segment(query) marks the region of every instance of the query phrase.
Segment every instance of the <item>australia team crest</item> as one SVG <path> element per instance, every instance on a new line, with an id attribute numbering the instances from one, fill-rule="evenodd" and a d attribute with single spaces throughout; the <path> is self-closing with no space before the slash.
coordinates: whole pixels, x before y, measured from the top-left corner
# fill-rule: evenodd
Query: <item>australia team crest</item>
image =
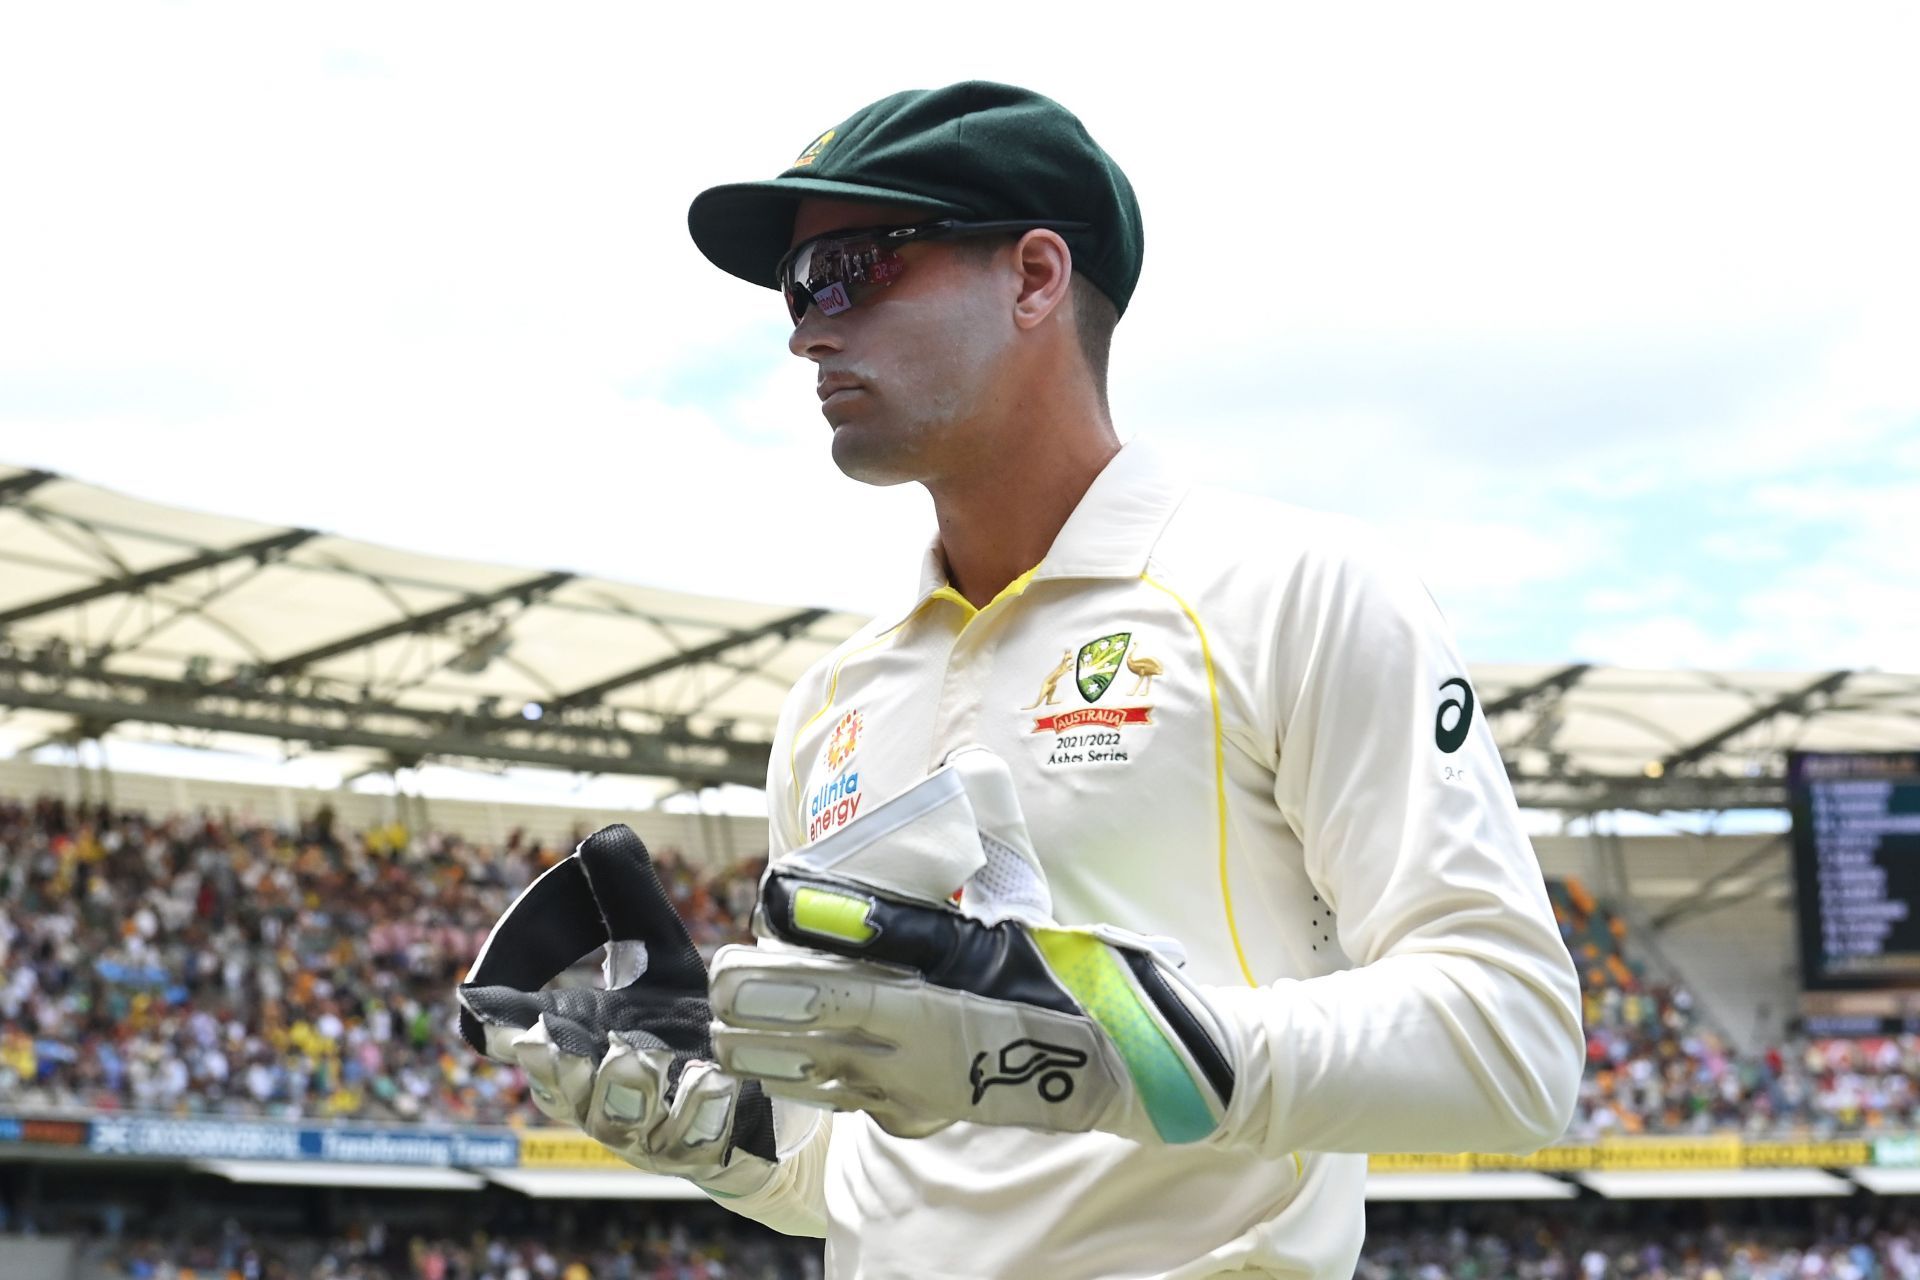
<path id="1" fill-rule="evenodd" d="M 1111 684 L 1120 667 L 1131 639 L 1131 632 L 1119 632 L 1090 641 L 1079 648 L 1076 663 L 1076 685 L 1087 703 L 1097 702 Z"/>
<path id="2" fill-rule="evenodd" d="M 1038 711 L 1062 705 L 1061 684 L 1069 674 L 1083 704 L 1034 716 L 1031 734 L 1056 734 L 1056 748 L 1048 757 L 1047 764 L 1116 763 L 1127 761 L 1130 753 L 1121 731 L 1128 726 L 1152 724 L 1150 697 L 1154 680 L 1165 673 L 1164 663 L 1142 650 L 1133 631 L 1118 631 L 1063 650 L 1057 663 L 1044 675 L 1038 695 L 1022 711 Z M 1112 705 L 1099 705 L 1125 673 L 1133 680 L 1115 695 Z"/>

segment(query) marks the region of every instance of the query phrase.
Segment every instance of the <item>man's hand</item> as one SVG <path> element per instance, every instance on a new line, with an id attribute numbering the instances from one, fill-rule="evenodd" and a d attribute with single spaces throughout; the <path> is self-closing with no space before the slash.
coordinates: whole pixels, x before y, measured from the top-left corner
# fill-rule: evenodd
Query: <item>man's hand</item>
<path id="1" fill-rule="evenodd" d="M 462 1035 L 476 1051 L 524 1070 L 535 1105 L 549 1117 L 580 1128 L 642 1170 L 683 1176 L 721 1194 L 748 1194 L 766 1183 L 778 1158 L 772 1103 L 757 1085 L 730 1077 L 713 1062 L 706 968 L 662 886 L 641 840 L 627 826 L 617 824 L 603 829 L 527 887 L 496 923 L 458 994 Z M 542 987 L 601 944 L 606 946 L 603 989 Z"/>
<path id="2" fill-rule="evenodd" d="M 841 1109 L 861 1109 L 896 1136 L 925 1136 L 958 1121 L 1062 1131 L 1104 1130 L 1147 1143 L 1192 1143 L 1218 1130 L 1234 1089 L 1235 1068 L 1224 1026 L 1165 958 L 1173 945 L 1106 927 L 1068 928 L 1049 923 L 1050 909 L 995 919 L 975 902 L 980 876 L 968 880 L 963 911 L 937 890 L 914 892 L 849 871 L 858 862 L 885 868 L 887 850 L 910 833 L 885 829 L 860 856 L 824 865 L 806 849 L 768 869 L 756 918 L 757 931 L 790 949 L 726 946 L 715 958 L 712 983 L 717 1059 L 733 1075 L 761 1080 L 772 1094 Z M 1039 873 L 1025 838 L 1003 769 L 972 772 L 965 780 L 975 807 L 1001 813 L 967 863 L 987 866 L 987 883 L 1005 883 L 1023 862 Z"/>

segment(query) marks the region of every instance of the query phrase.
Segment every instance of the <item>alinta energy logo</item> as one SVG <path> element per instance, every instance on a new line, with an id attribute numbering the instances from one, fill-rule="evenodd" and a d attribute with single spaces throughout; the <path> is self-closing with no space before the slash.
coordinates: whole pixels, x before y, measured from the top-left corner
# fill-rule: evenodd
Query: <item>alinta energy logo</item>
<path id="1" fill-rule="evenodd" d="M 858 709 L 846 712 L 835 725 L 828 737 L 825 749 L 825 761 L 830 772 L 837 772 L 851 760 L 860 743 L 864 728 L 863 716 Z"/>
<path id="2" fill-rule="evenodd" d="M 1089 640 L 1076 651 L 1068 648 L 1045 677 L 1035 701 L 1021 710 L 1035 710 L 1061 703 L 1060 684 L 1071 671 L 1074 685 L 1085 703 L 1097 704 L 1126 670 L 1134 678 L 1122 697 L 1150 697 L 1154 680 L 1165 673 L 1162 662 L 1141 652 L 1132 632 L 1122 631 Z M 1088 725 L 1113 730 L 1126 725 L 1151 724 L 1151 704 L 1126 706 L 1086 706 L 1035 717 L 1032 733 L 1061 733 Z"/>
<path id="3" fill-rule="evenodd" d="M 808 842 L 814 841 L 845 825 L 857 816 L 862 801 L 860 772 L 851 766 L 864 735 L 864 717 L 858 709 L 845 712 L 830 732 L 822 753 L 828 778 L 807 797 L 805 809 Z"/>

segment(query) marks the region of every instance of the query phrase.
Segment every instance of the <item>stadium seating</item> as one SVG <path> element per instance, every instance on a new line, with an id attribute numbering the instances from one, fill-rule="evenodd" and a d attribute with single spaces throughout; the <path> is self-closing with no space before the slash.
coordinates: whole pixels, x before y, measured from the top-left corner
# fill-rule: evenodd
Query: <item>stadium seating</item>
<path id="1" fill-rule="evenodd" d="M 1797 1209 L 1783 1213 L 1786 1223 L 1766 1223 L 1746 1214 L 1710 1215 L 1680 1223 L 1663 1220 L 1658 1210 L 1646 1210 L 1609 1221 L 1584 1211 L 1503 1214 L 1491 1220 L 1448 1210 L 1424 1226 L 1373 1224 L 1354 1280 L 1610 1280 L 1614 1277 L 1659 1280 L 1920 1280 L 1920 1223 L 1882 1201 L 1865 1212 L 1824 1216 Z"/>
<path id="2" fill-rule="evenodd" d="M 293 829 L 205 814 L 188 818 L 0 798 L 0 1110 L 347 1118 L 449 1125 L 539 1124 L 516 1073 L 469 1054 L 453 1032 L 448 994 L 503 905 L 565 849 L 517 837 L 497 847 L 391 826 L 344 832 L 324 811 Z M 140 1211 L 154 1196 L 125 1188 L 40 1197 L 41 1222 L 0 1221 L 0 1234 L 30 1226 L 43 1240 L 64 1232 L 80 1252 L 76 1275 L 154 1280 L 434 1277 L 444 1280 L 749 1280 L 820 1275 L 820 1243 L 776 1237 L 709 1205 L 550 1204 L 486 1190 L 484 1216 L 421 1192 L 393 1202 L 398 1218 L 344 1214 L 306 1200 L 307 1228 L 254 1222 L 248 1190 L 194 1174 L 195 1223 L 181 1227 L 175 1210 Z M 1639 953 L 1629 924 L 1576 879 L 1550 883 L 1549 896 L 1581 977 L 1589 1063 L 1569 1138 L 1726 1132 L 1872 1135 L 1920 1127 L 1920 1036 L 1793 1041 L 1741 1052 L 1687 992 Z M 1583 1280 L 1587 1277 L 1920 1280 L 1920 1221 L 1863 1192 L 1837 1217 L 1808 1205 L 1672 1220 L 1665 1209 L 1578 1200 L 1548 1207 L 1374 1204 L 1358 1280 Z M 703 950 L 745 936 L 760 863 L 707 874 L 658 849 L 664 879 Z M 108 1231 L 91 1227 L 109 1200 L 129 1217 Z"/>
<path id="3" fill-rule="evenodd" d="M 207 817 L 163 819 L 45 800 L 0 803 L 0 955 L 7 977 L 0 989 L 0 1101 L 14 1107 L 178 1114 L 252 1114 L 495 1123 L 531 1116 L 518 1074 L 468 1053 L 449 1029 L 449 993 L 505 902 L 562 851 L 515 840 L 496 850 L 437 833 L 415 838 L 396 828 L 337 834 L 325 814 L 294 831 Z M 709 950 L 743 932 L 758 872 L 748 864 L 711 879 L 693 874 L 667 851 L 662 869 L 698 943 Z"/>
<path id="4" fill-rule="evenodd" d="M 1618 1134 L 1740 1131 L 1752 1134 L 1789 1132 L 1815 1134 L 1905 1132 L 1920 1124 L 1920 1100 L 1913 1083 L 1920 1064 L 1920 1037 L 1906 1036 L 1861 1040 L 1797 1039 L 1744 1054 L 1706 1016 L 1683 985 L 1658 981 L 1632 952 L 1627 922 L 1595 899 L 1577 879 L 1549 883 L 1549 896 L 1581 978 L 1589 1058 L 1569 1136 L 1589 1138 Z"/>
<path id="5" fill-rule="evenodd" d="M 1780 1221 L 1757 1220 L 1754 1213 L 1708 1211 L 1672 1221 L 1656 1209 L 1613 1220 L 1579 1206 L 1553 1211 L 1478 1212 L 1443 1207 L 1416 1224 L 1385 1215 L 1370 1228 L 1355 1280 L 1749 1280 L 1920 1280 L 1920 1224 L 1885 1201 L 1849 1212 L 1825 1215 L 1795 1207 Z M 83 1253 L 85 1270 L 95 1276 L 164 1280 L 297 1276 L 328 1280 L 783 1280 L 817 1280 L 822 1269 L 819 1241 L 778 1237 L 702 1216 L 697 1220 L 654 1220 L 636 1227 L 600 1221 L 591 1241 L 545 1234 L 394 1230 L 377 1221 L 360 1222 L 332 1238 L 249 1232 L 232 1220 L 216 1231 L 129 1237 L 92 1243 Z"/>
<path id="6" fill-rule="evenodd" d="M 377 1224 L 334 1239 L 250 1234 L 233 1223 L 220 1235 L 139 1236 L 112 1242 L 97 1242 L 83 1253 L 82 1265 L 98 1275 L 135 1280 L 252 1280 L 298 1276 L 321 1280 L 817 1280 L 821 1273 L 821 1247 L 817 1240 L 750 1235 L 705 1224 L 692 1231 L 683 1224 L 646 1235 L 615 1233 L 593 1244 L 561 1243 L 550 1237 L 401 1233 Z"/>
<path id="7" fill-rule="evenodd" d="M 506 901 L 565 850 L 516 837 L 497 848 L 391 826 L 343 833 L 325 810 L 293 829 L 209 815 L 164 817 L 40 800 L 0 800 L 0 1102 L 11 1109 L 406 1120 L 462 1125 L 537 1122 L 517 1073 L 468 1053 L 452 1030 L 449 993 Z M 1709 1021 L 1683 986 L 1659 980 L 1635 955 L 1628 925 L 1575 879 L 1551 883 L 1549 896 L 1582 978 L 1589 1063 L 1569 1137 L 1720 1131 L 1834 1133 L 1906 1131 L 1920 1124 L 1920 1037 L 1795 1041 L 1743 1054 Z M 704 951 L 746 935 L 760 863 L 703 875 L 665 849 L 657 857 L 673 897 Z"/>

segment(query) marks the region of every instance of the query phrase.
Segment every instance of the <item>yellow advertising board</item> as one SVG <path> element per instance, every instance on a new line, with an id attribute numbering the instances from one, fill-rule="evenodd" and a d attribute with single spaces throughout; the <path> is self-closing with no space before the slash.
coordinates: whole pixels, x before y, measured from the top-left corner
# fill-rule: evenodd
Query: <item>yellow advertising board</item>
<path id="1" fill-rule="evenodd" d="M 1551 1146 L 1525 1155 L 1497 1154 L 1476 1154 L 1469 1157 L 1473 1170 L 1517 1170 L 1551 1172 L 1597 1168 L 1596 1148 L 1581 1143 Z"/>
<path id="2" fill-rule="evenodd" d="M 1744 1149 L 1744 1164 L 1748 1167 L 1802 1167 L 1835 1168 L 1869 1165 L 1876 1162 L 1874 1145 L 1865 1139 L 1810 1139 L 1806 1140 L 1771 1140 L 1746 1142 Z"/>
<path id="3" fill-rule="evenodd" d="M 1372 1155 L 1369 1172 L 1426 1174 L 1483 1171 L 1571 1172 L 1576 1171 L 1716 1170 L 1747 1168 L 1837 1168 L 1877 1164 L 1920 1163 L 1920 1145 L 1908 1140 L 1910 1151 L 1885 1138 L 1876 1143 L 1866 1139 L 1786 1139 L 1746 1140 L 1736 1135 L 1704 1135 L 1696 1137 L 1618 1137 L 1591 1143 L 1560 1143 L 1526 1155 L 1483 1153 L 1413 1153 Z M 573 1130 L 542 1128 L 522 1131 L 518 1137 L 521 1168 L 587 1169 L 627 1169 L 632 1167 L 583 1134 Z"/>
<path id="4" fill-rule="evenodd" d="M 519 1165 L 524 1168 L 598 1169 L 605 1168 L 627 1170 L 633 1167 L 613 1154 L 597 1142 L 577 1131 L 558 1129 L 529 1129 L 519 1135 Z"/>
<path id="5" fill-rule="evenodd" d="M 1729 1134 L 1721 1136 L 1621 1138 L 1605 1139 L 1596 1145 L 1597 1168 L 1604 1170 L 1721 1170 L 1742 1168 L 1742 1142 L 1738 1135 Z"/>
<path id="6" fill-rule="evenodd" d="M 1838 1169 L 1856 1165 L 1892 1163 L 1864 1138 L 1742 1139 L 1738 1134 L 1716 1134 L 1690 1138 L 1607 1138 L 1595 1143 L 1564 1143 L 1522 1156 L 1481 1154 L 1459 1155 L 1378 1155 L 1368 1158 L 1367 1169 L 1373 1173 L 1465 1173 L 1478 1169 L 1499 1170 L 1528 1169 L 1548 1174 L 1583 1170 L 1702 1169 Z"/>

